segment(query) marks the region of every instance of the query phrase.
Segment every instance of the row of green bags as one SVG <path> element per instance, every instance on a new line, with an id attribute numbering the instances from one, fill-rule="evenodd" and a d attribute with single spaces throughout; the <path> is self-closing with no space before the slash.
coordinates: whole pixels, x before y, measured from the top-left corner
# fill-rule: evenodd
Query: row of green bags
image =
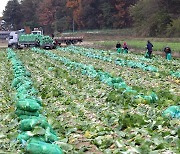
<path id="1" fill-rule="evenodd" d="M 20 120 L 20 123 L 19 128 L 20 132 L 17 138 L 21 143 L 26 145 L 26 151 L 31 154 L 62 154 L 62 151 L 57 145 L 53 144 L 57 140 L 57 136 L 55 132 L 49 124 L 44 116 L 40 114 L 42 107 L 42 103 L 40 99 L 38 99 L 37 94 L 38 93 L 33 86 L 33 84 L 31 80 L 31 74 L 24 67 L 21 61 L 17 59 L 16 55 L 13 51 L 12 49 L 7 49 L 8 54 L 8 58 L 9 58 L 12 64 L 14 76 L 14 80 L 12 82 L 12 87 L 16 89 L 16 96 L 15 101 L 17 102 L 16 105 L 16 113 Z M 38 129 L 42 131 L 39 133 Z"/>
<path id="2" fill-rule="evenodd" d="M 111 57 L 103 56 L 99 54 L 95 54 L 90 51 L 91 50 L 86 50 L 84 51 L 80 49 L 82 48 L 73 46 L 69 46 L 65 48 L 58 48 L 59 51 L 70 52 L 83 55 L 84 56 L 92 58 L 99 59 L 104 61 L 113 62 L 113 59 Z M 158 72 L 158 69 L 156 67 L 148 65 L 142 62 L 140 63 L 141 62 L 137 62 L 130 60 L 126 60 L 118 58 L 119 59 L 114 60 L 115 64 L 117 65 L 133 68 L 139 68 L 145 71 Z"/>
<path id="3" fill-rule="evenodd" d="M 52 59 L 60 61 L 66 65 L 68 69 L 73 69 L 81 71 L 82 74 L 93 78 L 97 77 L 100 81 L 114 88 L 119 89 L 124 89 L 123 92 L 124 94 L 127 93 L 135 96 L 134 98 L 136 99 L 137 97 L 136 96 L 140 97 L 152 103 L 157 101 L 158 99 L 157 95 L 154 93 L 153 93 L 148 96 L 146 96 L 142 94 L 139 95 L 137 91 L 132 89 L 132 88 L 127 85 L 126 84 L 120 77 L 114 77 L 112 76 L 107 72 L 100 71 L 95 69 L 92 65 L 88 65 L 81 63 L 71 61 L 71 60 L 64 57 L 61 57 L 51 52 L 45 51 L 47 50 L 42 50 L 38 48 L 32 48 L 32 51 L 43 54 L 51 58 Z"/>

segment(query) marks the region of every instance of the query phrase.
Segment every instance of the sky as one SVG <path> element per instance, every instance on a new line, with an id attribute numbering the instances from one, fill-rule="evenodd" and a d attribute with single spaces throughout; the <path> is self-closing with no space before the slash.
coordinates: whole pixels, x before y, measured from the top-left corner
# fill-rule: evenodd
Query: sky
<path id="1" fill-rule="evenodd" d="M 0 15 L 1 17 L 4 9 L 5 11 L 5 7 L 7 3 L 9 0 L 0 0 Z"/>

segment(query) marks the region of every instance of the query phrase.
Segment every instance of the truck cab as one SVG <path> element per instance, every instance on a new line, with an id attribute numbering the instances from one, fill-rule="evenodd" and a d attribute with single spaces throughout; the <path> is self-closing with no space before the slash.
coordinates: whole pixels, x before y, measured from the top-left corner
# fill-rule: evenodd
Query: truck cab
<path id="1" fill-rule="evenodd" d="M 11 47 L 15 49 L 18 48 L 18 40 L 20 35 L 24 34 L 24 29 L 20 29 L 22 30 L 14 31 L 10 32 L 8 39 L 8 47 Z"/>
<path id="2" fill-rule="evenodd" d="M 8 39 L 8 47 L 17 48 L 18 44 L 18 35 L 17 31 L 14 31 L 10 32 Z"/>
<path id="3" fill-rule="evenodd" d="M 37 35 L 35 34 L 39 35 L 43 35 L 42 32 L 43 31 L 32 31 L 31 34 L 34 34 Z"/>

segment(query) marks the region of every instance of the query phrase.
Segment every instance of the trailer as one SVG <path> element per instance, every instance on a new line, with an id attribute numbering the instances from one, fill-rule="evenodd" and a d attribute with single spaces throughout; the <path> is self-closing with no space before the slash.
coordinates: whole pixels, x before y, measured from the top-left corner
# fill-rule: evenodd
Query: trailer
<path id="1" fill-rule="evenodd" d="M 61 45 L 62 43 L 66 43 L 64 44 L 69 45 L 83 42 L 83 37 L 54 37 L 54 41 L 55 41 L 57 45 Z"/>

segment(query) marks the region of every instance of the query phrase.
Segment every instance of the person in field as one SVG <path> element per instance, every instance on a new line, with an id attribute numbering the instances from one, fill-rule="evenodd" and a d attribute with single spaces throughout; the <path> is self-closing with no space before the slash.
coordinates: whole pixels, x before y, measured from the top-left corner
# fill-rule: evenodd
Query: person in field
<path id="1" fill-rule="evenodd" d="M 54 35 L 53 32 L 51 36 L 52 38 L 53 39 L 54 39 Z"/>
<path id="2" fill-rule="evenodd" d="M 116 47 L 117 52 L 120 53 L 121 53 L 121 46 L 120 42 L 117 42 Z"/>
<path id="3" fill-rule="evenodd" d="M 147 51 L 147 56 L 145 57 L 150 58 L 151 58 L 153 46 L 153 45 L 148 39 L 147 43 L 147 47 L 146 45 Z"/>
<path id="4" fill-rule="evenodd" d="M 128 47 L 126 41 L 125 43 L 124 41 L 123 46 L 124 53 L 128 53 Z"/>
<path id="5" fill-rule="evenodd" d="M 120 42 L 117 42 L 116 47 L 116 49 L 121 48 L 121 46 Z"/>
<path id="6" fill-rule="evenodd" d="M 167 46 L 164 48 L 164 51 L 166 55 L 166 59 L 171 60 L 171 48 Z"/>

